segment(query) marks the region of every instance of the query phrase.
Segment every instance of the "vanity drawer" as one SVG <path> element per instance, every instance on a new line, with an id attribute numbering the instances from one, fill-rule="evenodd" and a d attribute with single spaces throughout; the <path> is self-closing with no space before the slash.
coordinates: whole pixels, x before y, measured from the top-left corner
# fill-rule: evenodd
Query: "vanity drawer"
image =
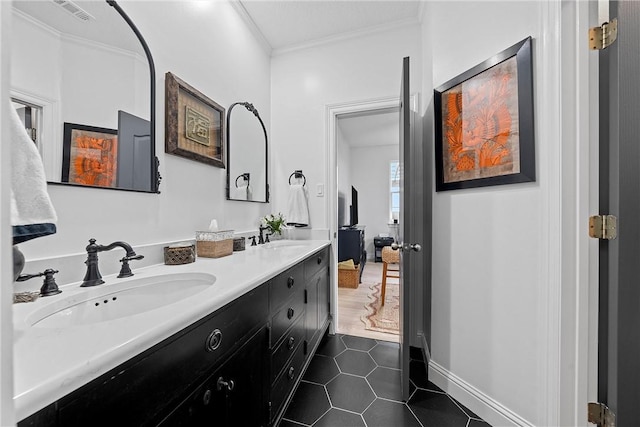
<path id="1" fill-rule="evenodd" d="M 279 374 L 286 363 L 295 351 L 298 346 L 302 343 L 305 337 L 305 329 L 304 316 L 300 316 L 293 326 L 287 331 L 282 341 L 273 352 L 271 358 L 271 375 L 270 382 L 272 383 Z"/>
<path id="2" fill-rule="evenodd" d="M 304 312 L 305 305 L 304 300 L 304 289 L 300 289 L 298 293 L 288 300 L 284 306 L 271 318 L 271 339 L 270 344 L 271 348 L 275 347 L 284 334 L 297 320 Z"/>
<path id="3" fill-rule="evenodd" d="M 276 417 L 279 413 L 289 394 L 296 383 L 302 372 L 302 368 L 304 361 L 303 345 L 299 345 L 296 349 L 293 357 L 285 367 L 281 373 L 280 377 L 276 381 L 271 390 L 271 404 L 273 409 L 272 416 Z"/>
<path id="4" fill-rule="evenodd" d="M 133 425 L 142 426 L 162 414 L 171 403 L 182 397 L 198 381 L 240 346 L 246 336 L 264 322 L 268 314 L 267 305 L 268 290 L 266 286 L 261 286 L 217 311 L 190 327 L 158 344 L 137 357 L 102 376 L 72 393 L 59 403 L 59 425 L 98 426 Z"/>
<path id="5" fill-rule="evenodd" d="M 305 280 L 308 280 L 319 271 L 327 268 L 329 260 L 329 248 L 326 248 L 312 255 L 306 260 L 304 262 Z"/>
<path id="6" fill-rule="evenodd" d="M 293 295 L 299 291 L 304 287 L 304 266 L 302 263 L 293 267 L 277 276 L 269 282 L 269 290 L 270 312 L 273 313 L 277 310 Z"/>

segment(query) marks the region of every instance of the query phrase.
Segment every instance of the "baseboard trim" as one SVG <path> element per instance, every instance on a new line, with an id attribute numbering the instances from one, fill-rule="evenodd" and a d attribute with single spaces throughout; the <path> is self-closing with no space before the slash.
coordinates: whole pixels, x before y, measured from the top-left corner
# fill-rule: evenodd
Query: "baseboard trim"
<path id="1" fill-rule="evenodd" d="M 526 420 L 503 405 L 432 360 L 429 361 L 429 372 L 428 376 L 431 381 L 461 403 L 466 406 L 480 417 L 493 426 L 514 426 L 533 427 L 534 425 Z"/>

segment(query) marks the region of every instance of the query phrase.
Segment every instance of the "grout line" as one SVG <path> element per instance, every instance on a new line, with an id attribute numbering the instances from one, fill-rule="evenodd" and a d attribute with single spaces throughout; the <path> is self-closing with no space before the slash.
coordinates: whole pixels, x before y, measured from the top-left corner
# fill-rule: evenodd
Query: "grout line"
<path id="1" fill-rule="evenodd" d="M 424 426 L 421 421 L 416 415 L 410 406 L 406 403 L 405 404 L 405 405 L 414 417 L 421 427 L 425 427 Z M 468 427 L 467 425 L 466 427 Z"/>
<path id="2" fill-rule="evenodd" d="M 332 406 L 330 406 L 329 409 L 328 409 L 312 423 L 311 426 L 312 426 L 318 423 L 318 421 L 324 417 L 332 408 Z"/>
<path id="3" fill-rule="evenodd" d="M 310 427 L 309 425 L 295 421 L 295 420 L 288 419 L 284 417 L 280 420 L 282 421 L 286 421 L 298 425 L 306 427 Z"/>
<path id="4" fill-rule="evenodd" d="M 454 398 L 447 394 L 447 395 L 449 398 L 460 411 L 470 419 L 471 419 L 471 417 L 461 406 Z"/>

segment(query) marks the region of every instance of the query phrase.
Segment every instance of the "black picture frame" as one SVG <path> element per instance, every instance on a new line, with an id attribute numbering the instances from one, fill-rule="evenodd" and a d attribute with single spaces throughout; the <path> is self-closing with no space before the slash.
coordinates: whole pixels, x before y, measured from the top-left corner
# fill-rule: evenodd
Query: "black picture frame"
<path id="1" fill-rule="evenodd" d="M 532 38 L 528 37 L 434 89 L 436 191 L 442 191 L 527 182 L 535 182 L 535 151 Z"/>
<path id="2" fill-rule="evenodd" d="M 118 133 L 116 129 L 105 128 L 65 122 L 63 133 L 63 148 L 61 182 L 79 185 L 106 188 L 117 188 Z"/>

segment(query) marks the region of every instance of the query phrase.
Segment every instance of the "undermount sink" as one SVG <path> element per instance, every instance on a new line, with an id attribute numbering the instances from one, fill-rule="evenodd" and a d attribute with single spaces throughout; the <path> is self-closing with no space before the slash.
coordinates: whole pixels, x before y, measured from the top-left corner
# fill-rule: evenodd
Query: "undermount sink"
<path id="1" fill-rule="evenodd" d="M 184 274 L 169 274 L 158 276 L 137 278 L 124 282 L 112 284 L 108 283 L 89 290 L 84 294 L 71 294 L 66 297 L 62 294 L 52 303 L 45 306 L 31 314 L 27 319 L 27 324 L 34 327 L 55 328 L 82 326 L 119 319 L 141 314 L 176 302 L 195 295 L 205 290 L 215 283 L 216 277 L 210 274 L 200 273 L 186 273 Z"/>
<path id="2" fill-rule="evenodd" d="M 278 250 L 279 249 L 299 249 L 307 246 L 302 241 L 296 240 L 276 240 L 259 246 L 264 249 Z"/>

